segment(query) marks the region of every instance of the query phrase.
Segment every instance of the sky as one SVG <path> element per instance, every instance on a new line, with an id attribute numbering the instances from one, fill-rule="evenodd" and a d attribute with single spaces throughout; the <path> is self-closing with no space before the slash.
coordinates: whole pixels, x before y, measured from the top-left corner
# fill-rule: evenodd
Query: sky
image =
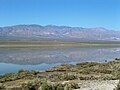
<path id="1" fill-rule="evenodd" d="M 57 25 L 61 26 L 61 25 L 65 26 L 80 27 L 91 28 L 98 27 L 102 27 L 107 28 L 113 30 L 120 30 L 120 0 L 0 0 L 0 27 L 7 26 L 22 24 L 30 24 L 49 25 Z"/>

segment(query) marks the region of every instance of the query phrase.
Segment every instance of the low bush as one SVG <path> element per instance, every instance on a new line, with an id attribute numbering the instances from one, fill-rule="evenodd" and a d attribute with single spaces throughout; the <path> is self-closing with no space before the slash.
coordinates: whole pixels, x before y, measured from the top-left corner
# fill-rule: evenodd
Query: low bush
<path id="1" fill-rule="evenodd" d="M 114 90 L 120 90 L 120 79 L 119 82 L 117 86 Z"/>

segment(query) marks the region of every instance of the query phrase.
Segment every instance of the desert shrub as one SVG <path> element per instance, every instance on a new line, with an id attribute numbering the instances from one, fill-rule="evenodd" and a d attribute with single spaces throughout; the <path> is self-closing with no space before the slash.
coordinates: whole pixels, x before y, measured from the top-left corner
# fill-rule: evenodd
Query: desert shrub
<path id="1" fill-rule="evenodd" d="M 37 90 L 37 87 L 36 89 L 37 85 L 36 83 L 29 82 L 27 86 L 28 86 L 29 90 Z"/>
<path id="2" fill-rule="evenodd" d="M 80 76 L 79 79 L 82 80 L 89 80 L 89 78 L 88 77 L 84 77 Z"/>
<path id="3" fill-rule="evenodd" d="M 40 88 L 41 82 L 39 79 L 35 79 L 33 80 L 28 82 L 22 83 L 22 87 L 25 88 L 22 90 L 26 89 L 24 90 L 38 90 L 39 86 Z"/>
<path id="4" fill-rule="evenodd" d="M 22 83 L 21 86 L 23 90 L 26 89 L 24 90 L 29 90 L 29 85 L 26 83 Z"/>
<path id="5" fill-rule="evenodd" d="M 36 87 L 37 85 L 35 83 L 29 82 L 27 83 L 22 83 L 22 89 L 25 90 L 37 90 Z"/>
<path id="6" fill-rule="evenodd" d="M 41 85 L 41 90 L 49 90 L 49 87 L 46 82 Z"/>
<path id="7" fill-rule="evenodd" d="M 19 70 L 18 73 L 18 78 L 22 78 L 26 77 L 29 72 L 30 71 L 23 70 Z"/>
<path id="8" fill-rule="evenodd" d="M 113 75 L 115 79 L 120 79 L 120 71 L 114 71 L 113 73 L 112 71 L 112 75 Z"/>
<path id="9" fill-rule="evenodd" d="M 64 90 L 72 90 L 71 85 L 67 84 L 64 86 Z"/>
<path id="10" fill-rule="evenodd" d="M 1 77 L 0 82 L 2 83 L 8 81 L 13 81 L 17 79 L 17 78 L 16 74 L 12 73 L 7 73 L 9 74 L 6 74 L 2 76 Z"/>
<path id="11" fill-rule="evenodd" d="M 58 84 L 56 90 L 64 90 L 64 86 L 62 84 Z"/>
<path id="12" fill-rule="evenodd" d="M 64 81 L 65 80 L 72 80 L 77 79 L 77 76 L 72 74 L 68 74 L 70 73 L 66 74 L 63 76 Z"/>
<path id="13" fill-rule="evenodd" d="M 2 83 L 0 83 L 0 90 L 5 88 L 4 84 Z"/>
<path id="14" fill-rule="evenodd" d="M 120 90 L 120 79 L 119 82 L 117 86 L 114 90 Z"/>
<path id="15" fill-rule="evenodd" d="M 102 73 L 107 74 L 111 74 L 113 72 L 111 70 L 105 69 L 100 69 L 99 72 Z"/>
<path id="16" fill-rule="evenodd" d="M 77 63 L 76 65 L 80 68 L 87 68 L 92 67 L 98 65 L 99 65 L 99 63 L 93 62 L 86 62 L 82 63 Z"/>
<path id="17" fill-rule="evenodd" d="M 120 72 L 117 72 L 116 74 L 116 78 L 119 79 L 120 79 Z"/>
<path id="18" fill-rule="evenodd" d="M 71 88 L 74 89 L 79 89 L 80 88 L 78 84 L 79 83 L 72 82 L 70 83 L 69 83 Z"/>
<path id="19" fill-rule="evenodd" d="M 23 89 L 22 87 L 18 86 L 13 86 L 15 87 L 11 87 L 6 89 L 7 88 L 3 89 L 1 90 L 30 90 L 28 89 Z"/>
<path id="20" fill-rule="evenodd" d="M 19 70 L 17 74 L 17 78 L 19 79 L 23 78 L 21 79 L 25 78 L 23 79 L 32 79 L 37 76 L 38 72 L 37 71 L 33 71 L 32 69 L 32 71 L 24 70 Z"/>
<path id="21" fill-rule="evenodd" d="M 53 80 L 53 78 L 57 80 L 73 80 L 77 79 L 77 76 L 74 74 L 66 73 L 61 74 L 53 75 L 52 78 Z M 51 76 L 50 75 L 50 77 L 51 77 Z"/>
<path id="22" fill-rule="evenodd" d="M 84 74 L 91 74 L 89 73 L 94 72 L 94 69 L 93 68 L 84 68 L 80 70 L 79 73 Z"/>

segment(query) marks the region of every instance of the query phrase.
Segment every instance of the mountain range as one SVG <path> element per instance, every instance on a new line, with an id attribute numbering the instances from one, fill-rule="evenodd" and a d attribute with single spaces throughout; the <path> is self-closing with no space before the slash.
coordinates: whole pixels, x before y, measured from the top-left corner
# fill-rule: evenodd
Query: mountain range
<path id="1" fill-rule="evenodd" d="M 44 26 L 32 24 L 33 25 L 18 25 L 12 26 L 0 27 L 0 40 L 54 40 L 71 41 L 120 41 L 120 31 L 110 30 L 100 27 L 96 28 L 88 28 L 76 27 L 60 26 L 50 25 Z"/>

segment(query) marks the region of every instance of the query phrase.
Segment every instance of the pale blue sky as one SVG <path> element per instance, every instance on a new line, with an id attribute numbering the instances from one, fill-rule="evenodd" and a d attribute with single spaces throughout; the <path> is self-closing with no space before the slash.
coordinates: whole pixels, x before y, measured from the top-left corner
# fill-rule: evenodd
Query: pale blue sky
<path id="1" fill-rule="evenodd" d="M 64 25 L 68 26 L 87 27 L 104 27 L 109 29 L 120 30 L 120 0 L 0 0 L 0 26 L 4 26 L 22 24 L 33 24 L 48 25 L 52 24 L 53 25 Z"/>

